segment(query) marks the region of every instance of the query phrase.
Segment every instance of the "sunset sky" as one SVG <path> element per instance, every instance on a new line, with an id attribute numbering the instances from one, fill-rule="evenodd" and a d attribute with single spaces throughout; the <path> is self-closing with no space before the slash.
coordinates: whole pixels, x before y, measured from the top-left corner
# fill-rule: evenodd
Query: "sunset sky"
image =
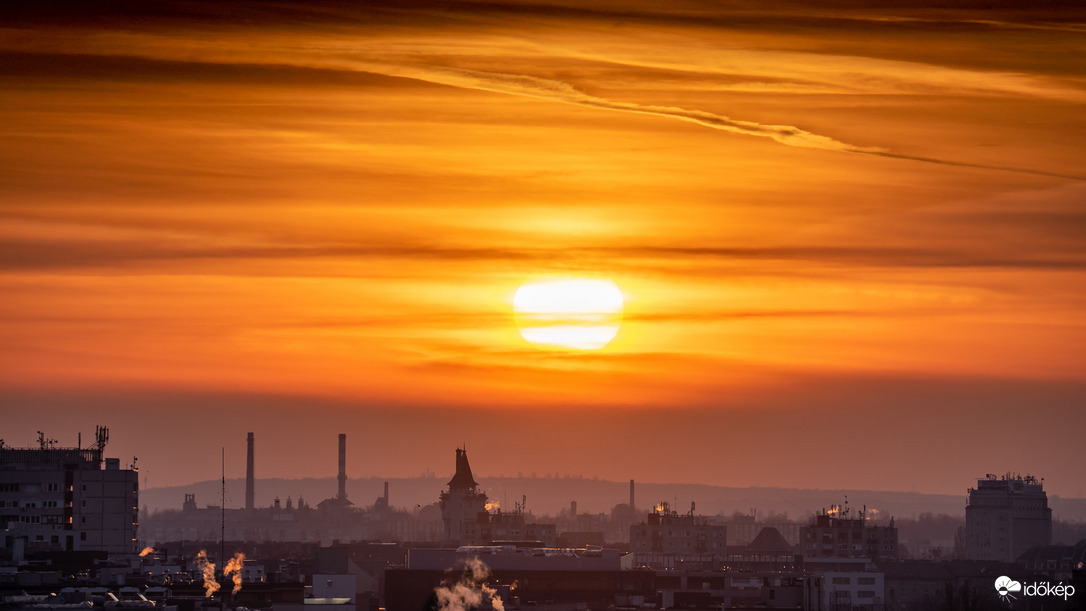
<path id="1" fill-rule="evenodd" d="M 0 389 L 5 445 L 31 446 L 39 430 L 69 446 L 104 423 L 112 432 L 108 454 L 137 462 L 151 488 L 217 478 L 225 445 L 228 478 L 244 475 L 244 433 L 256 432 L 259 477 L 333 476 L 337 433 L 348 433 L 349 476 L 451 474 L 453 448 L 466 443 L 478 474 L 534 472 L 744 486 L 855 488 L 962 493 L 985 473 L 1022 472 L 1043 476 L 1050 494 L 1082 497 L 1086 414 L 1086 12 L 1053 2 L 1045 10 L 1015 8 L 1028 3 L 821 2 L 421 1 L 386 3 L 120 2 L 105 9 L 61 3 L 0 7 Z M 520 337 L 512 297 L 525 280 L 555 276 L 610 279 L 626 304 L 618 337 L 599 351 L 541 350 Z"/>

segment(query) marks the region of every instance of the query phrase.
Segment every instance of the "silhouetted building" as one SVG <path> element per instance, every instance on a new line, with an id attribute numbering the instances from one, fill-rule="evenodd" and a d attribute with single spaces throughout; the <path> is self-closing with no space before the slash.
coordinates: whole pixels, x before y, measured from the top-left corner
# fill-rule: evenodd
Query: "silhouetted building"
<path id="1" fill-rule="evenodd" d="M 441 493 L 440 500 L 446 540 L 462 545 L 488 545 L 498 542 L 531 542 L 545 546 L 554 546 L 557 542 L 556 524 L 539 524 L 527 522 L 522 502 L 514 512 L 503 512 L 499 509 L 493 513 L 487 512 L 487 495 L 478 490 L 478 483 L 474 480 L 465 450 L 458 448 L 456 452 L 456 472 L 448 484 L 448 490 Z"/>
<path id="2" fill-rule="evenodd" d="M 898 558 L 898 534 L 892 516 L 888 526 L 875 525 L 869 524 L 865 512 L 861 511 L 858 518 L 850 518 L 847 505 L 843 508 L 836 506 L 829 513 L 825 512 L 816 516 L 809 525 L 801 528 L 801 551 L 807 558 L 864 558 L 893 560 Z"/>
<path id="3" fill-rule="evenodd" d="M 1000 477 L 990 474 L 984 479 L 978 480 L 977 487 L 969 489 L 969 498 L 966 508 L 965 553 L 967 559 L 1012 562 L 1029 549 L 1036 546 L 1042 546 L 1051 544 L 1051 513 L 1042 484 L 1033 476 L 1020 477 L 1008 474 Z"/>
<path id="4" fill-rule="evenodd" d="M 765 571 L 802 572 L 802 557 L 797 555 L 795 548 L 791 546 L 775 527 L 764 527 L 749 544 L 738 546 L 729 546 L 727 559 L 725 563 L 728 570 L 749 571 Z"/>
<path id="5" fill-rule="evenodd" d="M 0 447 L 0 524 L 6 525 L 0 542 L 17 557 L 26 549 L 77 551 L 93 550 L 117 553 L 137 552 L 138 500 L 138 474 L 135 468 L 121 470 L 119 458 L 102 458 L 109 430 L 99 426 L 95 445 L 91 448 L 59 448 L 39 432 L 39 448 L 18 448 Z"/>
<path id="6" fill-rule="evenodd" d="M 1053 582 L 1072 581 L 1075 571 L 1083 571 L 1086 567 L 1086 538 L 1073 545 L 1055 545 L 1039 546 L 1029 549 L 1016 560 L 1016 564 L 1030 574 L 1043 574 Z"/>
<path id="7" fill-rule="evenodd" d="M 784 516 L 774 514 L 765 519 L 759 519 L 755 514 L 745 515 L 734 514 L 728 517 L 728 541 L 730 546 L 742 546 L 751 543 L 760 532 L 767 527 L 773 527 L 791 545 L 795 545 L 799 542 L 801 524 L 793 522 Z"/>
<path id="8" fill-rule="evenodd" d="M 655 571 L 655 582 L 658 609 L 803 609 L 818 610 L 825 609 L 823 603 L 824 595 L 822 577 L 797 573 L 783 573 L 776 571 L 750 571 L 734 572 L 681 570 L 677 571 Z"/>
<path id="9" fill-rule="evenodd" d="M 884 574 L 886 597 L 886 608 L 905 611 L 927 611 L 932 609 L 965 608 L 953 606 L 956 600 L 960 605 L 968 598 L 976 609 L 1008 608 L 1006 602 L 998 601 L 993 585 L 996 578 L 1003 575 L 1018 575 L 1018 567 L 1004 563 L 956 560 L 940 562 L 920 561 L 881 561 L 877 564 Z"/>
<path id="10" fill-rule="evenodd" d="M 689 514 L 680 514 L 670 509 L 669 503 L 663 502 L 654 508 L 644 522 L 630 526 L 630 549 L 634 557 L 634 565 L 658 568 L 675 568 L 680 565 L 693 563 L 708 564 L 722 560 L 727 554 L 727 537 L 725 525 L 711 522 L 709 518 L 695 516 L 693 503 Z"/>
<path id="11" fill-rule="evenodd" d="M 486 494 L 478 490 L 478 483 L 474 480 L 465 450 L 456 448 L 455 474 L 448 483 L 448 490 L 440 493 L 440 502 L 445 530 L 445 540 L 461 543 L 472 543 L 478 539 L 479 515 L 487 513 L 485 508 L 487 500 Z"/>

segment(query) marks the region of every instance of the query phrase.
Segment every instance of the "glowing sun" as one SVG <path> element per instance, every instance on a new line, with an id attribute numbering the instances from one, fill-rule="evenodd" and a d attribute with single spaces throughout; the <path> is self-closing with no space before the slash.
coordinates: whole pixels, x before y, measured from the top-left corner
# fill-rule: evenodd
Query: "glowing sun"
<path id="1" fill-rule="evenodd" d="M 516 323 L 522 337 L 535 346 L 546 349 L 597 350 L 603 348 L 616 336 L 622 320 L 623 306 L 623 295 L 613 281 L 602 279 L 563 279 L 525 282 L 516 292 L 513 301 Z"/>

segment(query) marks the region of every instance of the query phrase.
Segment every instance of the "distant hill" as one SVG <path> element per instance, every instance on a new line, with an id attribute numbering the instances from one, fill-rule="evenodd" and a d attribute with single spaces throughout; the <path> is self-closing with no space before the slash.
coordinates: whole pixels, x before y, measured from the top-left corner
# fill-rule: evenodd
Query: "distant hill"
<path id="1" fill-rule="evenodd" d="M 735 511 L 786 514 L 794 520 L 847 500 L 856 510 L 863 506 L 878 509 L 880 516 L 914 517 L 922 513 L 964 515 L 966 494 L 950 495 L 861 490 L 817 490 L 762 487 L 740 488 L 693 484 L 638 483 L 635 488 L 637 508 L 647 511 L 659 501 L 668 501 L 676 511 L 687 512 L 692 501 L 696 503 L 696 513 L 702 515 L 730 514 Z M 615 505 L 629 502 L 629 483 L 579 478 L 514 478 L 476 477 L 490 498 L 509 511 L 526 495 L 528 511 L 538 516 L 553 515 L 569 509 L 570 501 L 577 501 L 579 513 L 609 513 Z M 391 506 L 409 510 L 434 503 L 448 480 L 434 477 L 348 479 L 346 496 L 358 506 L 367 508 L 382 494 L 384 481 L 389 481 Z M 296 504 L 300 496 L 312 506 L 336 494 L 337 482 L 331 477 L 298 479 L 257 479 L 255 486 L 257 507 L 268 507 L 278 495 L 284 505 L 289 496 Z M 183 486 L 145 489 L 140 492 L 141 510 L 181 509 L 185 493 L 195 493 L 198 506 L 219 505 L 221 495 L 221 480 L 212 480 Z M 1086 500 L 1049 496 L 1055 518 L 1086 522 Z M 244 479 L 226 480 L 226 507 L 233 508 L 244 506 Z"/>

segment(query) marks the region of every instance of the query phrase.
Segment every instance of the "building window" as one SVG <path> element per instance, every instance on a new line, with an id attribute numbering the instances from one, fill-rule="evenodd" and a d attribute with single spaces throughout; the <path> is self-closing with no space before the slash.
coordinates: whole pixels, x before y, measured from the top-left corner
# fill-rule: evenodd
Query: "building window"
<path id="1" fill-rule="evenodd" d="M 833 577 L 832 583 L 836 585 L 848 585 L 851 583 L 851 579 L 848 577 Z"/>
<path id="2" fill-rule="evenodd" d="M 858 584 L 863 585 L 874 585 L 876 581 L 874 577 L 858 577 Z"/>

